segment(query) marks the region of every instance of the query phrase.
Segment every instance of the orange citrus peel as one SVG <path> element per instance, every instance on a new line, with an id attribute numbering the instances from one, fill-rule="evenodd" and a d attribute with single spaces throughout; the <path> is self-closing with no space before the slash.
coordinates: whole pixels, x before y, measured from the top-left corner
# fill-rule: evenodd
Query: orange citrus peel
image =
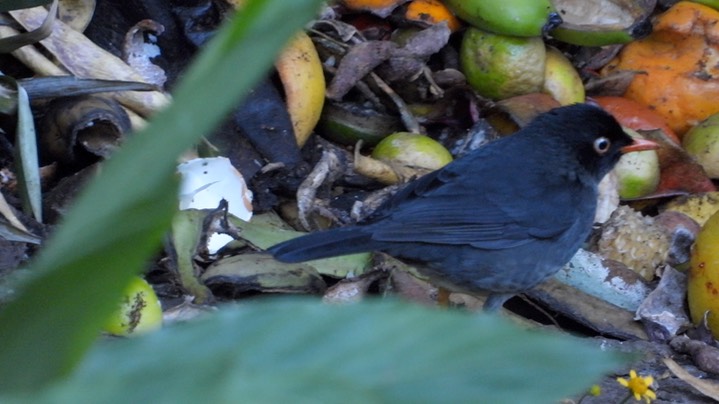
<path id="1" fill-rule="evenodd" d="M 413 0 L 407 7 L 405 18 L 411 21 L 425 22 L 431 24 L 437 24 L 441 22 L 446 21 L 450 30 L 454 32 L 461 28 L 461 23 L 447 7 L 440 0 Z"/>
<path id="2" fill-rule="evenodd" d="M 649 36 L 626 45 L 622 52 L 603 69 L 604 74 L 622 70 L 638 71 L 625 93 L 625 97 L 638 101 L 659 113 L 676 133 L 681 136 L 689 129 L 712 114 L 719 112 L 719 105 L 716 101 L 719 93 L 719 11 L 700 4 L 683 1 L 678 3 L 657 18 L 653 33 Z"/>

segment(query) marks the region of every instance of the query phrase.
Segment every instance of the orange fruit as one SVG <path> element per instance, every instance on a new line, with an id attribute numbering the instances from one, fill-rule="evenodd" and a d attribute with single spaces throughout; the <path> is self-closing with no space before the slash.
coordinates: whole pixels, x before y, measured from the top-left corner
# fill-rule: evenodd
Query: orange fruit
<path id="1" fill-rule="evenodd" d="M 598 104 L 606 111 L 612 115 L 624 126 L 637 131 L 643 130 L 647 131 L 650 130 L 661 129 L 664 133 L 678 144 L 680 139 L 667 124 L 663 116 L 660 115 L 645 105 L 625 97 L 609 96 L 596 96 L 591 99 Z"/>
<path id="2" fill-rule="evenodd" d="M 719 18 L 719 11 L 700 4 L 683 1 L 678 3 L 657 18 L 653 33 L 646 38 L 627 44 L 616 58 L 603 69 L 604 74 L 621 70 L 638 71 L 624 95 L 645 105 L 659 113 L 676 133 L 681 136 L 690 128 L 719 111 Z"/>
<path id="3" fill-rule="evenodd" d="M 349 9 L 359 11 L 369 11 L 376 15 L 383 17 L 387 16 L 398 6 L 408 1 L 409 0 L 341 0 L 340 3 Z"/>
<path id="4" fill-rule="evenodd" d="M 435 24 L 446 21 L 450 30 L 453 32 L 458 30 L 461 26 L 460 22 L 448 8 L 440 0 L 414 0 L 408 5 L 405 16 L 408 20 L 424 22 L 431 24 Z"/>

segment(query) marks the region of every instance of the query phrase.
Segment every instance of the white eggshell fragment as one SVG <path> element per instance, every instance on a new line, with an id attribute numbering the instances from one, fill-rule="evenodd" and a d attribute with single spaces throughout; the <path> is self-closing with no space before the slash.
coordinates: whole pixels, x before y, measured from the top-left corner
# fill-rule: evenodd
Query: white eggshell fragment
<path id="1" fill-rule="evenodd" d="M 229 213 L 245 221 L 249 221 L 252 215 L 252 193 L 248 188 L 241 173 L 235 169 L 228 158 L 223 157 L 197 158 L 180 164 L 177 169 L 182 178 L 179 192 L 180 210 L 191 209 L 215 209 L 223 198 L 227 201 Z"/>

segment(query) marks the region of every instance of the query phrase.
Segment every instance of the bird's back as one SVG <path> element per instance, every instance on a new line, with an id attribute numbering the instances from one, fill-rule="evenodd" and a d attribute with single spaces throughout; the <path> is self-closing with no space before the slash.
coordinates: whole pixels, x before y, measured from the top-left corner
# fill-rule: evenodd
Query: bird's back
<path id="1" fill-rule="evenodd" d="M 353 226 L 316 233 L 282 243 L 268 250 L 279 260 L 295 262 L 365 251 L 382 251 L 398 258 L 420 263 L 418 268 L 441 285 L 469 292 L 486 290 L 501 293 L 512 293 L 529 289 L 553 274 L 569 261 L 591 231 L 596 204 L 598 181 L 614 164 L 621 153 L 620 149 L 632 141 L 611 116 L 592 106 L 577 105 L 561 108 L 541 116 L 516 134 L 498 140 L 406 185 L 365 222 Z M 496 299 L 489 305 L 496 308 L 504 300 Z"/>

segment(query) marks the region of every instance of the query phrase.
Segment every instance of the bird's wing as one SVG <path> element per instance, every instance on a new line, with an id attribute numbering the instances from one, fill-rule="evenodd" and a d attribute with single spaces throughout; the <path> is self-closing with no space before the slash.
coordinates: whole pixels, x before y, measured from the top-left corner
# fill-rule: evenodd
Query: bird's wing
<path id="1" fill-rule="evenodd" d="M 584 206 L 595 198 L 593 192 L 587 193 L 581 186 L 565 181 L 557 181 L 553 184 L 542 177 L 541 173 L 531 173 L 521 167 L 508 168 L 500 164 L 506 172 L 492 172 L 493 166 L 487 161 L 483 162 L 483 172 L 469 172 L 472 161 L 468 160 L 427 175 L 410 184 L 396 195 L 388 204 L 387 213 L 373 224 L 373 239 L 378 241 L 411 242 L 420 242 L 457 245 L 466 244 L 485 249 L 502 249 L 520 245 L 539 239 L 556 238 L 575 225 L 582 212 L 594 208 Z"/>

